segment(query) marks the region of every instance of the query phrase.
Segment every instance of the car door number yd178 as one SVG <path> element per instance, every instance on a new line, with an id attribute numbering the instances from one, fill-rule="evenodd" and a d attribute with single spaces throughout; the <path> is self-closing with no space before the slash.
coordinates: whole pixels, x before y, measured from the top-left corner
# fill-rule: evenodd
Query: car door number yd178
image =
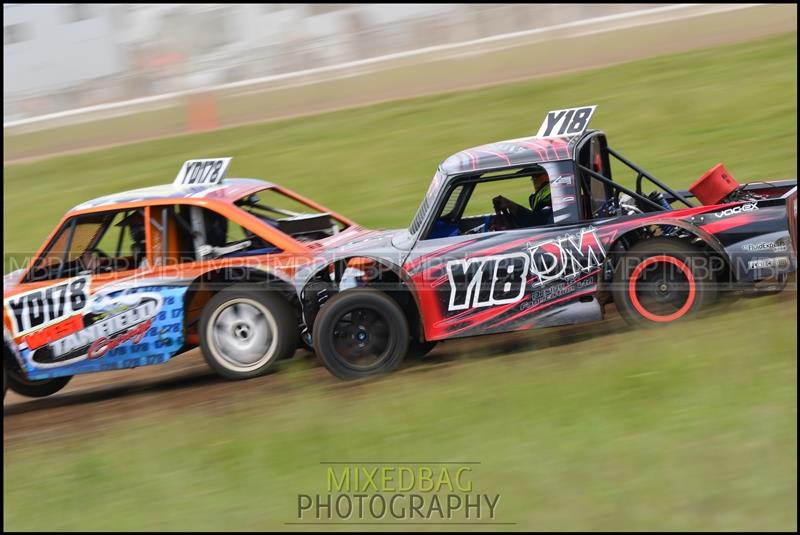
<path id="1" fill-rule="evenodd" d="M 448 262 L 446 267 L 450 290 L 448 310 L 453 311 L 515 303 L 523 299 L 529 279 L 532 287 L 542 287 L 549 283 L 561 280 L 568 282 L 599 268 L 605 257 L 605 250 L 594 228 L 587 228 L 575 233 L 528 245 L 525 252 L 519 252 L 455 260 Z"/>
<path id="2" fill-rule="evenodd" d="M 86 305 L 89 297 L 89 276 L 82 276 L 62 282 L 58 284 L 34 290 L 8 298 L 5 302 L 13 328 L 14 336 L 23 335 L 44 327 L 83 309 Z"/>

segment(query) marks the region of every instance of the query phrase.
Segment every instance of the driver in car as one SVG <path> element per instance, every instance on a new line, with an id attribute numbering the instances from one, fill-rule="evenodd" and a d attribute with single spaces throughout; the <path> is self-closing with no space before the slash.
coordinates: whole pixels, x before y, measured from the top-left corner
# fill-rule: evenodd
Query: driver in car
<path id="1" fill-rule="evenodd" d="M 136 211 L 117 223 L 116 227 L 128 227 L 130 233 L 131 241 L 132 265 L 123 264 L 115 265 L 120 259 L 111 260 L 106 254 L 100 254 L 99 250 L 95 248 L 86 250 L 80 257 L 79 261 L 85 270 L 93 272 L 133 269 L 139 267 L 145 267 L 147 263 L 146 252 L 146 239 L 144 219 L 140 212 Z"/>
<path id="2" fill-rule="evenodd" d="M 530 210 L 502 196 L 498 196 L 493 199 L 493 205 L 499 216 L 505 212 L 510 214 L 511 221 L 506 221 L 506 228 L 523 228 L 544 225 L 553 223 L 553 216 L 551 198 L 551 190 L 547 172 L 542 172 L 531 177 L 535 192 L 530 195 L 529 200 Z M 495 227 L 499 226 L 496 221 Z"/>

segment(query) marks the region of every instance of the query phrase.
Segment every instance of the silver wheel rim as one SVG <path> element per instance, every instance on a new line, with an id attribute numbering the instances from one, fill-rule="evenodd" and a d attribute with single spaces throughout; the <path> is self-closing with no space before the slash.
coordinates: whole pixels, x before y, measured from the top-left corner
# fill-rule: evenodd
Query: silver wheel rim
<path id="1" fill-rule="evenodd" d="M 212 355 L 219 364 L 233 371 L 244 373 L 258 369 L 271 361 L 276 352 L 277 342 L 277 325 L 274 318 L 267 308 L 259 302 L 244 298 L 238 298 L 227 302 L 215 310 L 210 319 L 207 337 Z"/>

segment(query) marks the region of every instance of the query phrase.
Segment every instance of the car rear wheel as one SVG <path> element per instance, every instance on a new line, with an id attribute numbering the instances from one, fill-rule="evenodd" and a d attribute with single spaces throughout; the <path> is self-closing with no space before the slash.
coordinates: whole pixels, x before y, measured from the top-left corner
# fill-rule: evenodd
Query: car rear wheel
<path id="1" fill-rule="evenodd" d="M 653 326 L 690 318 L 698 313 L 714 300 L 716 290 L 708 256 L 684 241 L 667 238 L 654 238 L 637 244 L 620 256 L 615 270 L 612 293 L 616 305 L 621 315 L 630 323 L 640 326 Z"/>
<path id="2" fill-rule="evenodd" d="M 290 304 L 277 293 L 265 291 L 263 287 L 254 285 L 228 287 L 222 290 L 209 300 L 203 311 L 200 322 L 200 344 L 205 360 L 214 371 L 227 379 L 245 379 L 265 374 L 276 361 L 291 357 L 298 345 L 298 328 L 296 319 Z"/>
<path id="3" fill-rule="evenodd" d="M 313 340 L 315 351 L 329 371 L 338 377 L 345 380 L 363 378 L 387 373 L 395 369 L 407 354 L 409 343 L 409 330 L 405 315 L 399 305 L 385 293 L 369 288 L 355 288 L 343 292 L 330 299 L 321 309 L 313 327 Z"/>
<path id="4" fill-rule="evenodd" d="M 4 396 L 7 388 L 18 394 L 28 397 L 36 398 L 45 397 L 52 395 L 64 388 L 71 381 L 72 376 L 65 376 L 48 379 L 38 380 L 33 380 L 27 379 L 21 371 L 9 368 L 4 368 Z"/>

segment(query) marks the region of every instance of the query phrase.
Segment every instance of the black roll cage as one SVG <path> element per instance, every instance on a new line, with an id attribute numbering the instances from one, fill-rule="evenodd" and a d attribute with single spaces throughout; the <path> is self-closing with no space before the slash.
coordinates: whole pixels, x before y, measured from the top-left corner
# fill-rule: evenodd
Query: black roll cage
<path id="1" fill-rule="evenodd" d="M 657 187 L 670 195 L 674 199 L 678 200 L 690 208 L 695 207 L 685 197 L 662 182 L 614 150 L 605 143 L 601 144 L 601 151 L 605 152 L 604 158 L 608 169 L 610 169 L 608 154 L 624 165 L 637 173 L 636 182 L 636 190 L 634 191 L 581 164 L 579 160 L 579 156 L 587 143 L 598 136 L 605 142 L 605 134 L 597 129 L 586 134 L 577 145 L 573 157 L 577 168 L 591 177 L 603 183 L 612 189 L 622 192 L 643 203 L 659 211 L 663 211 L 667 209 L 642 194 L 642 180 L 646 179 Z"/>

